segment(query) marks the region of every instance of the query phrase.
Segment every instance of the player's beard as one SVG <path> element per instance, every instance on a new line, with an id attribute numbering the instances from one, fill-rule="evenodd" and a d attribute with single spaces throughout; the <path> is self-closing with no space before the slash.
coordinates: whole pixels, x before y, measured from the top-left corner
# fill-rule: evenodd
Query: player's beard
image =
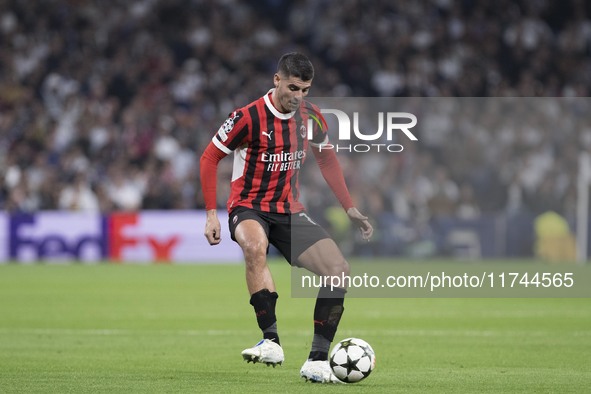
<path id="1" fill-rule="evenodd" d="M 289 100 L 288 103 L 288 108 L 287 108 L 289 111 L 290 112 L 294 111 L 300 106 L 301 102 L 297 100 Z"/>

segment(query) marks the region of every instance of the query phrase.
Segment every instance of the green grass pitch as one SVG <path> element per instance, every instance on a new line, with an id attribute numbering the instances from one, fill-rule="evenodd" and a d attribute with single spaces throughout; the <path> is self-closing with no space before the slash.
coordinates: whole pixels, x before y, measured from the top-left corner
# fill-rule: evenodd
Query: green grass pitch
<path id="1" fill-rule="evenodd" d="M 346 308 L 337 337 L 357 336 L 368 341 L 377 353 L 377 368 L 367 380 L 353 385 L 313 385 L 299 379 L 299 369 L 308 354 L 311 337 L 313 299 L 290 298 L 290 270 L 286 263 L 274 262 L 272 268 L 278 287 L 278 324 L 286 357 L 285 365 L 275 368 L 243 362 L 239 351 L 256 343 L 260 336 L 246 290 L 242 265 L 14 265 L 0 265 L 0 393 L 171 393 L 184 392 L 259 393 L 298 392 L 347 393 L 580 393 L 591 392 L 591 300 L 584 299 L 346 299 Z"/>

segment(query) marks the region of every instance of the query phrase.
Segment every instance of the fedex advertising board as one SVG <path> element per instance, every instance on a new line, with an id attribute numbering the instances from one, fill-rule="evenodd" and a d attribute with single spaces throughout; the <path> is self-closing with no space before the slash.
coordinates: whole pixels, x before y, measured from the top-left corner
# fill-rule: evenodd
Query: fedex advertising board
<path id="1" fill-rule="evenodd" d="M 0 215 L 0 259 L 26 262 L 43 261 L 97 261 L 110 260 L 116 262 L 206 263 L 211 262 L 238 262 L 242 260 L 242 254 L 238 245 L 231 241 L 226 225 L 222 227 L 223 246 L 211 247 L 203 235 L 205 220 L 205 213 L 201 211 L 149 211 L 138 213 L 117 213 L 106 216 L 97 214 L 56 211 L 48 211 L 31 214 Z M 227 214 L 220 212 L 220 222 L 227 221 Z"/>

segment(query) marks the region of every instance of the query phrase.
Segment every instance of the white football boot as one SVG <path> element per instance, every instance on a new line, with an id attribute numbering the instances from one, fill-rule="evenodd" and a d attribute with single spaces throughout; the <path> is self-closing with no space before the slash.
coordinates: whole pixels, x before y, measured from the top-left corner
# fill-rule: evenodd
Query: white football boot
<path id="1" fill-rule="evenodd" d="M 328 361 L 324 361 L 320 360 L 316 361 L 307 360 L 303 365 L 300 371 L 300 376 L 306 380 L 315 383 L 344 383 L 337 378 L 334 374 L 331 369 Z"/>
<path id="2" fill-rule="evenodd" d="M 263 339 L 253 347 L 243 350 L 241 354 L 245 361 L 249 362 L 258 363 L 256 362 L 264 363 L 268 366 L 272 365 L 274 367 L 283 363 L 284 359 L 284 352 L 280 345 L 269 339 Z"/>

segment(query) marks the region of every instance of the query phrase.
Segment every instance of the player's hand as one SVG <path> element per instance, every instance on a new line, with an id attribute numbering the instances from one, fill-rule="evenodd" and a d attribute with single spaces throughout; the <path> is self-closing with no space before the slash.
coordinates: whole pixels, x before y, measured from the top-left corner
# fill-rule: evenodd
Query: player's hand
<path id="1" fill-rule="evenodd" d="M 208 210 L 206 219 L 205 230 L 204 234 L 208 241 L 210 245 L 218 245 L 221 241 L 221 228 L 219 220 L 217 216 L 217 210 Z"/>
<path id="2" fill-rule="evenodd" d="M 363 239 L 369 241 L 373 233 L 373 228 L 369 221 L 367 217 L 360 213 L 358 209 L 354 207 L 347 209 L 347 214 L 351 221 L 352 221 L 359 227 Z"/>

